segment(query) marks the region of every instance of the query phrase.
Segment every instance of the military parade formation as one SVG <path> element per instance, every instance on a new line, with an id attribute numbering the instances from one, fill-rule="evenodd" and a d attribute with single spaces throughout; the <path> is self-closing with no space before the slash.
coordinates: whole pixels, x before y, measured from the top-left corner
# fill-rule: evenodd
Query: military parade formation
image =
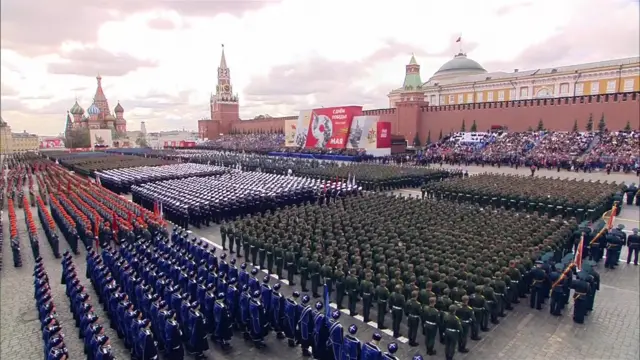
<path id="1" fill-rule="evenodd" d="M 67 359 L 69 355 L 53 301 L 49 276 L 43 266 L 39 234 L 42 229 L 54 257 L 61 259 L 62 281 L 86 358 L 98 360 L 116 359 L 106 327 L 112 329 L 134 360 L 184 359 L 185 353 L 200 360 L 239 345 L 238 338 L 258 349 L 266 348 L 267 338 L 274 336 L 307 357 L 322 360 L 400 360 L 399 351 L 404 338 L 416 360 L 443 350 L 446 360 L 470 351 L 469 341 L 477 341 L 521 302 L 540 311 L 547 302 L 551 316 L 560 316 L 573 300 L 573 321 L 581 324 L 593 309 L 600 282 L 597 263 L 614 270 L 618 265 L 623 245 L 630 249 L 626 262 L 637 264 L 640 239 L 636 228 L 627 236 L 623 226 L 613 227 L 613 219 L 627 205 L 639 205 L 636 185 L 482 174 L 463 178 L 463 173 L 415 167 L 281 160 L 268 156 L 209 152 L 199 156 L 182 154 L 180 160 L 141 158 L 124 160 L 129 166 L 113 165 L 125 155 L 58 156 L 58 160 L 22 159 L 13 162 L 3 182 L 14 267 L 22 266 L 21 239 L 29 239 L 30 256 L 35 259 L 34 280 L 36 307 L 41 324 L 45 360 Z M 200 228 L 219 225 L 221 249 L 187 231 L 190 226 Z M 379 330 L 363 342 L 358 337 L 358 323 L 343 323 L 345 313 Z M 384 191 L 408 187 L 421 188 L 424 197 L 407 198 Z M 23 208 L 26 233 L 19 233 L 16 208 Z M 76 170 L 83 167 L 89 179 L 67 171 L 60 164 Z M 86 273 L 81 274 L 75 262 L 84 257 Z M 100 319 L 93 306 L 101 306 L 107 318 Z M 98 297 L 93 301 L 85 284 L 90 284 Z M 383 333 L 395 338 L 382 346 Z M 118 195 L 131 191 L 133 202 Z M 31 208 L 37 211 L 40 226 L 36 224 Z M 73 323 L 64 324 L 68 333 Z M 609 213 L 609 221 L 599 219 Z"/>

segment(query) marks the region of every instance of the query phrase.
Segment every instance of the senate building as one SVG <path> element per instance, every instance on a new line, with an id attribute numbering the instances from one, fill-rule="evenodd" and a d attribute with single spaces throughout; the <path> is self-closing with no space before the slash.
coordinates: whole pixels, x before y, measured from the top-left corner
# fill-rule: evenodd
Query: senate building
<path id="1" fill-rule="evenodd" d="M 459 53 L 442 65 L 424 84 L 420 79 L 419 71 L 415 73 L 408 73 L 403 87 L 395 89 L 388 94 L 390 107 L 395 107 L 408 86 L 422 89 L 429 106 L 464 104 L 535 99 L 543 99 L 589 95 L 599 95 L 640 91 L 639 75 L 640 67 L 640 58 L 636 57 L 557 67 L 525 70 L 515 69 L 511 72 L 489 72 L 482 65 L 470 58 L 464 53 Z M 409 63 L 417 65 L 416 59 L 412 57 Z"/>

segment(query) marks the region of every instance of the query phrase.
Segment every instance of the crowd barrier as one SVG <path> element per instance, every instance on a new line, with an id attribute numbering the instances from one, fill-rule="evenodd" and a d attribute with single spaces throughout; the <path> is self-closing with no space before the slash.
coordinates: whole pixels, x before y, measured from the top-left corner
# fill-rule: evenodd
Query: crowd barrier
<path id="1" fill-rule="evenodd" d="M 360 157 L 354 156 L 341 155 L 321 154 L 292 153 L 275 152 L 271 152 L 267 154 L 270 156 L 289 157 L 305 159 L 327 160 L 336 161 L 355 162 L 360 160 Z"/>

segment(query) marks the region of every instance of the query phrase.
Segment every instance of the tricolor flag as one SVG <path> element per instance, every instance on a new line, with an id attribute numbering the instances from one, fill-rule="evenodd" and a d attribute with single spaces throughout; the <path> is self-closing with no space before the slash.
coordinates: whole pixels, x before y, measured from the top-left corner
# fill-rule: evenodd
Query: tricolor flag
<path id="1" fill-rule="evenodd" d="M 579 244 L 578 243 L 574 260 L 574 263 L 577 269 L 577 271 L 581 271 L 582 267 L 583 252 L 584 240 L 584 233 L 582 233 Z"/>
<path id="2" fill-rule="evenodd" d="M 323 304 L 325 311 L 325 320 L 328 324 L 329 320 L 330 322 L 332 310 L 330 306 L 330 299 L 329 288 L 327 284 L 325 282 L 324 286 L 323 297 Z"/>

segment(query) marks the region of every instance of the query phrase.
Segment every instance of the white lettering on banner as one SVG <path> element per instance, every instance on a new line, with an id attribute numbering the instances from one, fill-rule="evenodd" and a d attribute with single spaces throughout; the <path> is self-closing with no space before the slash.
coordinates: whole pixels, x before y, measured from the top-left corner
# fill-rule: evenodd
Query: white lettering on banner
<path id="1" fill-rule="evenodd" d="M 332 116 L 332 120 L 345 120 L 347 119 L 347 115 L 346 114 L 343 114 L 339 115 L 334 115 Z"/>
<path id="2" fill-rule="evenodd" d="M 388 134 L 387 133 L 387 129 L 382 129 L 382 131 L 380 135 L 381 138 L 386 138 Z"/>
<path id="3" fill-rule="evenodd" d="M 338 114 L 342 114 L 346 113 L 346 110 L 343 108 L 337 108 L 339 109 L 334 109 L 332 113 L 335 115 Z"/>
<path id="4" fill-rule="evenodd" d="M 342 145 L 344 144 L 343 140 L 344 142 L 343 138 L 333 138 L 331 139 L 330 140 L 330 144 L 335 145 Z"/>

